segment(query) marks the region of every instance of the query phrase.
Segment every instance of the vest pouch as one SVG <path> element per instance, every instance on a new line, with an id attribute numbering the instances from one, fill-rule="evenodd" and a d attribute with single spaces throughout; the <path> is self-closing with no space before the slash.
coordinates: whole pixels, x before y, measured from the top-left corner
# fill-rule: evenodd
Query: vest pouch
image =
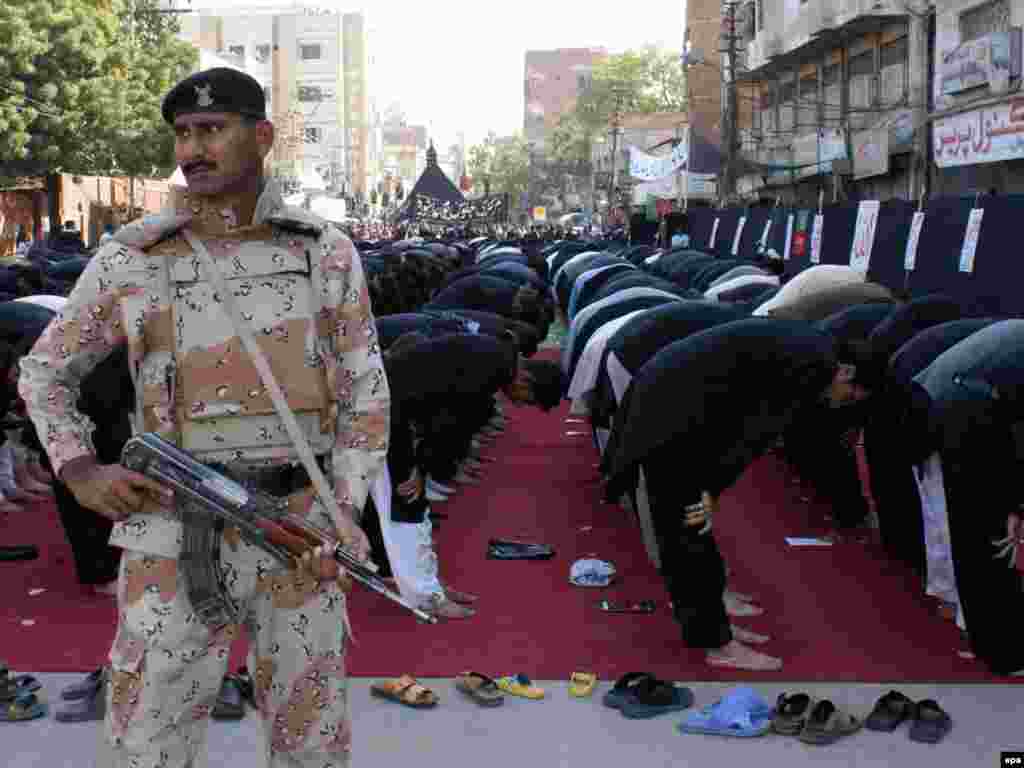
<path id="1" fill-rule="evenodd" d="M 204 460 L 231 461 L 294 458 L 296 454 L 286 430 L 213 285 L 206 281 L 198 258 L 191 256 L 175 260 L 171 267 L 177 367 L 176 400 L 181 431 L 181 447 Z M 327 453 L 334 444 L 333 430 L 327 430 L 331 403 L 316 322 L 318 303 L 314 296 L 310 264 L 301 240 L 288 245 L 275 241 L 269 228 L 242 239 L 218 238 L 209 248 L 284 393 L 315 454 Z"/>

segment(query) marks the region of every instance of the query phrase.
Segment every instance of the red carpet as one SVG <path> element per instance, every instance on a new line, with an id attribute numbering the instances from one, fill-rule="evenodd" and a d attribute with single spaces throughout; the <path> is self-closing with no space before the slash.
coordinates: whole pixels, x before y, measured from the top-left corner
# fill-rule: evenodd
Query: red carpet
<path id="1" fill-rule="evenodd" d="M 766 649 L 786 659 L 781 673 L 759 674 L 713 670 L 702 663 L 702 654 L 683 647 L 658 576 L 646 558 L 637 526 L 618 506 L 601 504 L 589 435 L 568 437 L 566 431 L 588 431 L 582 425 L 565 423 L 566 409 L 546 415 L 532 409 L 510 409 L 511 426 L 491 451 L 497 458 L 483 484 L 436 508 L 450 515 L 439 531 L 441 573 L 454 587 L 482 594 L 478 617 L 432 627 L 419 624 L 397 607 L 357 586 L 350 603 L 357 641 L 348 657 L 351 675 L 451 676 L 469 668 L 493 674 L 522 672 L 539 679 L 565 679 L 573 670 L 592 669 L 606 680 L 636 669 L 682 680 L 992 681 L 981 663 L 959 658 L 960 637 L 952 623 L 940 620 L 907 569 L 883 556 L 877 546 L 852 543 L 817 549 L 789 549 L 783 540 L 786 535 L 813 535 L 808 519 L 823 520 L 823 513 L 800 503 L 773 456 L 756 464 L 726 498 L 716 526 L 720 543 L 734 571 L 734 588 L 756 594 L 768 614 L 742 623 L 776 638 Z M 102 663 L 111 640 L 115 616 L 113 600 L 84 595 L 75 583 L 69 554 L 54 507 L 46 505 L 0 521 L 0 541 L 5 544 L 34 543 L 41 548 L 39 561 L 0 564 L 0 598 L 3 640 L 0 657 L 18 671 L 86 671 Z M 542 541 L 555 546 L 557 556 L 549 562 L 506 562 L 485 560 L 487 539 L 498 536 Z M 567 584 L 570 563 L 587 555 L 613 560 L 621 576 L 618 584 L 606 590 L 582 589 Z M 607 615 L 594 606 L 604 597 L 617 600 L 657 599 L 660 610 L 653 616 Z"/>

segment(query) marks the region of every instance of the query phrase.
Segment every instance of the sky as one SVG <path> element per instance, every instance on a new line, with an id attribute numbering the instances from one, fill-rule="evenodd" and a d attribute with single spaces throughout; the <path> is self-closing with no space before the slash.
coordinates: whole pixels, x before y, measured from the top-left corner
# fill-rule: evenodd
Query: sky
<path id="1" fill-rule="evenodd" d="M 375 0 L 361 4 L 358 0 L 311 0 L 302 4 L 342 12 L 364 12 L 368 29 L 368 55 L 371 60 L 368 85 L 382 113 L 392 102 L 400 103 L 410 124 L 426 124 L 439 148 L 455 142 L 461 129 L 469 146 L 479 142 L 492 130 L 500 136 L 523 130 L 524 53 L 528 50 L 579 47 L 604 47 L 613 53 L 650 44 L 681 52 L 684 35 L 685 0 L 647 0 L 633 3 L 604 0 L 522 0 L 501 4 L 491 0 Z M 222 8 L 293 4 L 290 0 L 192 0 L 193 8 Z"/>

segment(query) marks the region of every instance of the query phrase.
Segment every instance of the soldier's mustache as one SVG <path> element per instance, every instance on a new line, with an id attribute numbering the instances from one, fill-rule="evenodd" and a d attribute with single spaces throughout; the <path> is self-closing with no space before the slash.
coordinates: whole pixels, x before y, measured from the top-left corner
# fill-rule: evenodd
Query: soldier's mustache
<path id="1" fill-rule="evenodd" d="M 210 170 L 214 170 L 214 165 L 203 161 L 197 161 L 183 166 L 183 172 L 187 175 L 197 171 Z"/>

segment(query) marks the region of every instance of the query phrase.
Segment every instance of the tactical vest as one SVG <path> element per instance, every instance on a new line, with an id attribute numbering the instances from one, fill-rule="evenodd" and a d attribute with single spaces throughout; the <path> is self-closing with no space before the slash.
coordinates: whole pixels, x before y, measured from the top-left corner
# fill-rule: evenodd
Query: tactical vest
<path id="1" fill-rule="evenodd" d="M 130 343 L 143 345 L 131 355 L 137 362 L 137 427 L 161 434 L 202 461 L 252 464 L 275 463 L 296 458 L 296 453 L 253 364 L 237 336 L 220 299 L 184 238 L 177 233 L 147 248 L 146 271 L 164 271 L 148 284 L 157 290 L 121 297 Z M 330 393 L 336 376 L 332 313 L 321 311 L 326 288 L 318 265 L 321 249 L 320 230 L 303 222 L 276 222 L 243 228 L 205 241 L 230 287 L 297 419 L 316 454 L 328 453 L 334 444 L 337 407 Z"/>

